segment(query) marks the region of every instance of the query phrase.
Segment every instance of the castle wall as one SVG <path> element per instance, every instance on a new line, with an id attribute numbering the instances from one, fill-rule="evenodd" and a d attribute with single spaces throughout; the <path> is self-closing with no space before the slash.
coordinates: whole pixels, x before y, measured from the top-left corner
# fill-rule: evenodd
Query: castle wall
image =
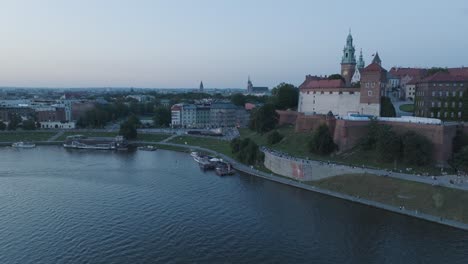
<path id="1" fill-rule="evenodd" d="M 295 125 L 298 114 L 298 112 L 294 111 L 288 111 L 276 110 L 279 116 L 278 125 Z"/>
<path id="2" fill-rule="evenodd" d="M 380 116 L 380 103 L 378 104 L 373 103 L 371 104 L 365 103 L 361 103 L 360 105 L 360 109 L 359 113 L 363 114 L 364 115 Z"/>
<path id="3" fill-rule="evenodd" d="M 360 107 L 360 94 L 357 89 L 353 89 L 353 91 L 339 91 L 339 89 L 335 89 L 334 91 L 301 91 L 299 98 L 299 108 L 298 112 L 309 114 L 327 114 L 331 111 L 335 115 L 342 116 L 346 116 L 350 113 L 359 113 Z M 341 88 L 341 89 L 345 90 L 345 88 Z"/>
<path id="4" fill-rule="evenodd" d="M 457 125 L 453 124 L 438 125 L 400 122 L 381 121 L 378 123 L 391 126 L 396 133 L 401 134 L 410 131 L 412 131 L 425 137 L 433 144 L 433 159 L 437 165 L 442 166 L 447 165 L 447 161 L 451 158 L 452 148 L 452 140 L 456 133 Z M 334 141 L 338 146 L 340 152 L 346 151 L 356 146 L 368 133 L 368 129 L 369 121 L 361 121 L 337 120 L 334 133 Z"/>

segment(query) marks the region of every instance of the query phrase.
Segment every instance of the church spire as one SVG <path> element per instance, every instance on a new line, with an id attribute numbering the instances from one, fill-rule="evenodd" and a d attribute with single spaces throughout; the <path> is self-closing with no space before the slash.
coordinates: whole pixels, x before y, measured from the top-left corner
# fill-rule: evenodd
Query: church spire
<path id="1" fill-rule="evenodd" d="M 204 87 L 203 82 L 202 80 L 199 87 L 199 91 L 202 92 L 204 91 Z"/>
<path id="2" fill-rule="evenodd" d="M 343 50 L 342 64 L 356 64 L 355 51 L 355 49 L 353 45 L 353 38 L 351 34 L 351 30 L 350 30 L 346 41 L 346 45 Z"/>
<path id="3" fill-rule="evenodd" d="M 365 67 L 365 63 L 363 57 L 362 50 L 361 48 L 360 53 L 359 59 L 357 63 L 357 68 L 360 70 L 364 68 Z"/>

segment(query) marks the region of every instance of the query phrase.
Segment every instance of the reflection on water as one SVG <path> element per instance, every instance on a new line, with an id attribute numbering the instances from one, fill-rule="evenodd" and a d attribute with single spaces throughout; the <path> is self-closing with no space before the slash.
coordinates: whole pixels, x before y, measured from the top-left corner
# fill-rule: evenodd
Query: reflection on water
<path id="1" fill-rule="evenodd" d="M 160 150 L 153 152 L 120 152 L 65 150 L 59 147 L 39 147 L 35 149 L 0 148 L 0 263 L 126 263 L 187 262 L 236 263 L 240 262 L 323 263 L 465 263 L 468 256 L 468 233 L 454 229 L 282 185 L 247 175 L 220 177 L 210 172 L 202 172 L 187 154 Z"/>

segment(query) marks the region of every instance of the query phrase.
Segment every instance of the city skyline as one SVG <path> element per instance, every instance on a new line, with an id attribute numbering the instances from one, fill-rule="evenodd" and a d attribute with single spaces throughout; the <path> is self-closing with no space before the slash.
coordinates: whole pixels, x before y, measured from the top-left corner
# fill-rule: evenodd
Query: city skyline
<path id="1" fill-rule="evenodd" d="M 307 74 L 327 75 L 340 72 L 339 64 L 348 31 L 351 27 L 356 50 L 363 50 L 366 64 L 372 60 L 371 55 L 378 51 L 386 68 L 394 66 L 413 67 L 456 67 L 467 66 L 468 56 L 464 49 L 468 44 L 468 38 L 461 33 L 468 31 L 468 4 L 463 1 L 452 1 L 450 5 L 443 3 L 432 3 L 429 7 L 426 1 L 414 1 L 410 3 L 399 1 L 379 6 L 369 0 L 352 6 L 342 1 L 333 1 L 313 3 L 306 1 L 257 1 L 253 3 L 246 1 L 202 1 L 195 3 L 188 1 L 165 3 L 160 1 L 84 1 L 73 3 L 58 1 L 23 1 L 4 3 L 0 12 L 0 32 L 5 40 L 0 43 L 0 87 L 131 87 L 154 88 L 197 88 L 202 80 L 206 88 L 245 88 L 250 74 L 254 85 L 274 87 L 281 82 L 288 82 L 299 85 Z"/>

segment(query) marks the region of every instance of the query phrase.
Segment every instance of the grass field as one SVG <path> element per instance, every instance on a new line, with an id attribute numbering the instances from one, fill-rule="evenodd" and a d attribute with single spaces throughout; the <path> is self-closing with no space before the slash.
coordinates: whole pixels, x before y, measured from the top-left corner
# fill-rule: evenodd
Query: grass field
<path id="1" fill-rule="evenodd" d="M 188 145 L 201 147 L 213 150 L 220 153 L 224 154 L 230 157 L 233 157 L 232 152 L 231 154 L 230 142 L 217 139 L 187 136 L 180 136 L 175 138 L 170 141 L 172 143 Z"/>
<path id="2" fill-rule="evenodd" d="M 171 136 L 167 134 L 138 134 L 137 136 L 137 140 L 142 141 L 155 142 L 159 142 Z"/>
<path id="3" fill-rule="evenodd" d="M 0 135 L 0 142 L 8 142 L 27 141 L 46 141 L 51 137 L 57 133 L 55 132 L 28 132 L 18 131 L 15 131 L 11 132 L 1 132 Z"/>
<path id="4" fill-rule="evenodd" d="M 321 188 L 367 199 L 398 207 L 403 205 L 406 210 L 414 210 L 436 216 L 463 222 L 468 224 L 468 192 L 460 190 L 403 180 L 388 177 L 384 177 L 367 174 L 358 174 L 354 175 L 342 175 L 317 181 L 307 183 Z"/>
<path id="5" fill-rule="evenodd" d="M 398 108 L 402 111 L 407 112 L 414 112 L 414 104 L 403 104 L 405 105 L 402 105 Z"/>
<path id="6" fill-rule="evenodd" d="M 118 135 L 118 133 L 116 132 L 100 132 L 95 131 L 97 132 L 66 132 L 57 139 L 57 141 L 63 141 L 68 137 L 66 136 L 81 135 L 88 137 L 114 137 Z"/>

